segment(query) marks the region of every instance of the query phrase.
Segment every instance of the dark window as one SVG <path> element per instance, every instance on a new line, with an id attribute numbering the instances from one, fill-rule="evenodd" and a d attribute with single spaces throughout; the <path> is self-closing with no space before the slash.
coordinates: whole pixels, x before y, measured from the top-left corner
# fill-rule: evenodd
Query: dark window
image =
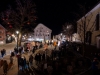
<path id="1" fill-rule="evenodd" d="M 99 30 L 99 14 L 97 14 L 96 17 L 96 30 Z"/>
<path id="2" fill-rule="evenodd" d="M 2 31 L 0 31 L 0 33 L 1 35 Z"/>
<path id="3" fill-rule="evenodd" d="M 1 36 L 0 36 L 1 39 L 3 37 Z"/>
<path id="4" fill-rule="evenodd" d="M 39 31 L 42 32 L 42 30 Z"/>

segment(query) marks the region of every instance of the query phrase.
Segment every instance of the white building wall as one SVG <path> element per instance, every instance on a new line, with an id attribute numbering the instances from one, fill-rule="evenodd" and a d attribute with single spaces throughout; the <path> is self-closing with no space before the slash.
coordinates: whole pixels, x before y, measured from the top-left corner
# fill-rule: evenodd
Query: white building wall
<path id="1" fill-rule="evenodd" d="M 39 39 L 40 41 L 47 40 L 51 40 L 51 36 L 52 30 L 51 30 L 42 24 L 40 24 L 42 23 L 38 24 L 36 28 L 34 30 L 34 37 L 33 38 L 38 41 Z"/>
<path id="2" fill-rule="evenodd" d="M 86 22 L 86 27 L 88 27 L 84 29 L 86 29 L 85 32 L 90 31 L 92 32 L 92 35 L 91 44 L 94 45 L 96 44 L 96 36 L 100 34 L 100 27 L 98 31 L 95 31 L 96 23 L 96 15 L 99 14 L 100 14 L 100 3 L 96 6 L 84 16 L 80 19 L 77 21 L 77 33 L 81 36 L 79 37 L 80 41 L 82 41 L 83 43 L 84 39 L 84 32 L 83 34 L 82 30 L 79 29 L 83 29 L 84 24 L 82 23 Z M 89 29 L 92 28 L 91 30 Z M 85 18 L 87 19 L 84 19 Z M 100 26 L 100 25 L 99 24 L 99 26 Z"/>

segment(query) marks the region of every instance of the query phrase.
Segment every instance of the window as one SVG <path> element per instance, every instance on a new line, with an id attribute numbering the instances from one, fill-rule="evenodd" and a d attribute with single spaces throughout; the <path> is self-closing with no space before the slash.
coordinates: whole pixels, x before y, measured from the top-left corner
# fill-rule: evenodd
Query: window
<path id="1" fill-rule="evenodd" d="M 1 35 L 2 31 L 0 31 L 0 33 Z"/>
<path id="2" fill-rule="evenodd" d="M 100 17 L 98 13 L 96 16 L 96 29 L 94 30 L 99 30 L 99 17 Z"/>
<path id="3" fill-rule="evenodd" d="M 43 29 L 43 27 L 40 27 L 40 29 Z"/>
<path id="4" fill-rule="evenodd" d="M 39 31 L 42 32 L 42 30 Z"/>

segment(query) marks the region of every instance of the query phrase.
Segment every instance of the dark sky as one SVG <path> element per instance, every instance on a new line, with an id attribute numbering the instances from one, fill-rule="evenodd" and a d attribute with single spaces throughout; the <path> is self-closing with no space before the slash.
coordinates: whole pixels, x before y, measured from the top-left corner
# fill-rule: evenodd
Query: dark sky
<path id="1" fill-rule="evenodd" d="M 91 8 L 99 2 L 97 1 L 96 0 L 92 2 L 91 0 L 79 0 L 82 2 L 80 2 L 77 0 L 55 0 L 57 1 L 53 0 L 48 0 L 50 1 L 46 0 L 37 0 L 34 2 L 36 2 L 38 14 L 39 20 L 39 22 L 41 22 L 46 25 L 53 30 L 54 35 L 55 34 L 59 33 L 62 29 L 62 25 L 66 23 L 64 22 L 72 22 L 75 18 L 75 16 L 71 13 L 76 12 L 77 12 L 79 7 L 78 8 L 78 4 L 83 4 L 83 6 L 86 2 L 87 5 L 86 6 Z"/>
<path id="2" fill-rule="evenodd" d="M 76 5 L 81 4 L 85 5 L 84 4 L 86 3 L 87 8 L 90 7 L 89 10 L 99 2 L 99 0 L 93 0 L 95 1 L 91 0 L 80 0 L 80 3 L 79 0 L 33 0 L 36 4 L 38 20 L 37 21 L 38 23 L 42 23 L 51 29 L 52 29 L 54 35 L 55 34 L 59 34 L 57 33 L 61 32 L 62 28 L 62 25 L 66 23 L 67 22 L 73 22 L 71 21 L 76 20 L 75 16 L 73 16 L 73 12 L 75 12 L 75 13 L 79 11 L 79 7 Z M 13 4 L 13 1 L 15 0 L 0 0 L 0 9 L 1 11 L 5 9 L 9 4 Z"/>

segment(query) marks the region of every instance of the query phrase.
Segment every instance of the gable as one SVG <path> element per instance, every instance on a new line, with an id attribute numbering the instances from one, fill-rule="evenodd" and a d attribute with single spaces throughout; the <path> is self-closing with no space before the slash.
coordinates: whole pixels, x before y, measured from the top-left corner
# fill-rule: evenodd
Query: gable
<path id="1" fill-rule="evenodd" d="M 95 7 L 90 10 L 87 14 L 83 15 L 84 16 L 77 21 L 78 22 L 82 21 L 81 20 L 82 18 L 83 20 L 85 16 L 86 17 L 90 15 L 93 15 L 95 12 L 95 14 L 100 13 L 100 1 Z"/>
<path id="2" fill-rule="evenodd" d="M 35 27 L 34 31 L 40 29 L 38 30 L 42 29 L 45 29 L 51 32 L 53 31 L 41 23 L 39 24 L 38 24 L 36 28 Z"/>
<path id="3" fill-rule="evenodd" d="M 1 29 L 6 30 L 0 23 L 0 31 Z"/>

